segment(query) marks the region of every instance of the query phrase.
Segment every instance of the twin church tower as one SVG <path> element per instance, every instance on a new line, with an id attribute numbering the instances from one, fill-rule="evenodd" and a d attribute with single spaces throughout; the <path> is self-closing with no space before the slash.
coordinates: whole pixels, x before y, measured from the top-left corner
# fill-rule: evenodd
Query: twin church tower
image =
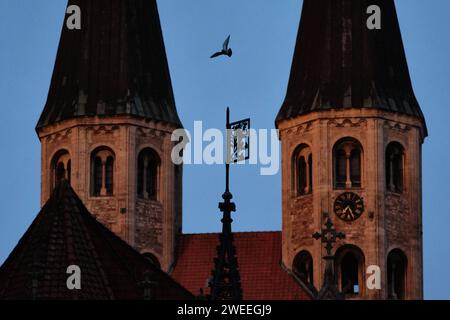
<path id="1" fill-rule="evenodd" d="M 324 269 L 324 248 L 311 237 L 330 216 L 337 230 L 346 233 L 346 238 L 336 243 L 335 268 L 340 288 L 349 298 L 408 299 L 422 298 L 422 239 L 421 146 L 427 134 L 425 121 L 412 88 L 393 0 L 304 0 L 303 8 L 287 93 L 276 120 L 282 147 L 282 264 L 296 275 L 305 287 L 321 287 Z M 42 147 L 42 205 L 48 200 L 58 180 L 66 178 L 92 214 L 107 227 L 139 251 L 160 264 L 168 272 L 176 262 L 177 241 L 182 232 L 182 167 L 171 162 L 171 133 L 182 126 L 176 110 L 157 7 L 155 0 L 109 1 L 70 0 L 69 5 L 78 5 L 82 11 L 82 26 L 80 30 L 63 29 L 48 98 L 37 128 Z M 370 290 L 366 286 L 366 270 L 372 264 L 381 268 L 381 290 Z M 381 8 L 381 29 L 368 30 L 366 8 L 375 4 Z"/>

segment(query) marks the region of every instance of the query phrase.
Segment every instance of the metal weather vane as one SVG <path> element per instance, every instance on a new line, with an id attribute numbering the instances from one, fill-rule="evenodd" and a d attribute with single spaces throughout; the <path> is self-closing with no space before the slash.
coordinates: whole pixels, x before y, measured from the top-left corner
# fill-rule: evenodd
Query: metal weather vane
<path id="1" fill-rule="evenodd" d="M 250 119 L 242 120 L 228 124 L 227 131 L 227 163 L 236 163 L 242 161 L 248 160 L 250 156 L 250 136 L 249 132 L 250 128 Z"/>

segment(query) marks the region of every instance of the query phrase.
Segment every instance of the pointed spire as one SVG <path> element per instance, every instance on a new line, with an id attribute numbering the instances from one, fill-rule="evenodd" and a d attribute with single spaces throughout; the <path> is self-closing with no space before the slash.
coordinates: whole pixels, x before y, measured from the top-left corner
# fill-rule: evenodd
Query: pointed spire
<path id="1" fill-rule="evenodd" d="M 422 120 L 425 126 L 424 118 L 413 91 L 410 78 L 395 7 L 393 0 L 304 0 L 303 7 L 288 88 L 285 100 L 276 119 L 277 124 L 281 121 L 315 111 L 349 108 L 374 108 L 413 116 Z M 368 30 L 367 20 L 370 16 L 366 10 L 371 5 L 378 5 L 381 10 L 381 30 Z"/>
<path id="2" fill-rule="evenodd" d="M 157 7 L 156 0 L 70 0 L 68 5 L 78 5 L 81 11 L 81 30 L 69 30 L 64 23 L 55 65 L 46 105 L 37 126 L 38 129 L 51 124 L 76 117 L 128 115 L 160 121 L 181 126 L 175 104 Z"/>
<path id="3" fill-rule="evenodd" d="M 220 244 L 217 247 L 217 258 L 214 259 L 215 268 L 212 272 L 213 279 L 210 284 L 211 288 L 211 300 L 242 300 L 242 292 L 240 278 L 240 274 L 238 264 L 238 260 L 236 256 L 236 248 L 233 243 L 234 239 L 231 227 L 232 222 L 231 213 L 236 211 L 235 203 L 231 202 L 232 194 L 227 190 L 222 197 L 224 201 L 219 203 L 219 208 L 223 213 L 222 223 L 223 225 L 222 232 L 219 237 Z"/>

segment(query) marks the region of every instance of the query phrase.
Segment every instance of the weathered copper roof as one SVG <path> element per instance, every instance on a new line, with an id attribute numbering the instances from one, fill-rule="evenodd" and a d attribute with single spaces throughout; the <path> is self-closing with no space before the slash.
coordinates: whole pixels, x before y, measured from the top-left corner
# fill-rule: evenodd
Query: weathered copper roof
<path id="1" fill-rule="evenodd" d="M 375 108 L 408 115 L 420 118 L 425 123 L 423 115 L 413 92 L 395 7 L 393 0 L 304 0 L 297 40 L 286 97 L 276 119 L 276 124 L 280 121 L 315 111 L 348 108 Z M 370 5 L 378 5 L 381 10 L 381 30 L 368 30 L 366 21 L 370 15 L 365 12 Z"/>
<path id="2" fill-rule="evenodd" d="M 101 116 L 130 115 L 170 123 L 181 126 L 174 99 L 169 71 L 156 2 L 155 0 L 69 0 L 69 5 L 78 5 L 81 10 L 81 30 L 69 30 L 64 23 L 52 79 L 46 104 L 36 128 L 39 128 L 60 121 L 83 116 Z"/>
<path id="3" fill-rule="evenodd" d="M 189 292 L 99 222 L 90 214 L 67 182 L 63 181 L 55 190 L 51 197 L 0 269 L 0 300 L 34 299 L 43 300 L 53 299 L 62 300 L 144 299 L 144 280 L 155 282 L 151 295 L 156 299 L 192 299 L 193 297 Z M 66 272 L 70 265 L 78 265 L 81 270 L 81 290 L 68 290 L 66 283 L 69 276 Z"/>

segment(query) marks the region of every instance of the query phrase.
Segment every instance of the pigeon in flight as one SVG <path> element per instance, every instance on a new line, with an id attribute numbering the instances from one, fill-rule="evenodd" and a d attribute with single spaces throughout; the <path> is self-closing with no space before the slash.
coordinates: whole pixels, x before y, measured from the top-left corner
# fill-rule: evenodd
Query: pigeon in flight
<path id="1" fill-rule="evenodd" d="M 223 45 L 222 51 L 214 53 L 210 58 L 215 58 L 222 55 L 227 55 L 225 56 L 231 57 L 232 55 L 232 49 L 230 48 L 229 47 L 230 36 L 228 36 Z"/>

